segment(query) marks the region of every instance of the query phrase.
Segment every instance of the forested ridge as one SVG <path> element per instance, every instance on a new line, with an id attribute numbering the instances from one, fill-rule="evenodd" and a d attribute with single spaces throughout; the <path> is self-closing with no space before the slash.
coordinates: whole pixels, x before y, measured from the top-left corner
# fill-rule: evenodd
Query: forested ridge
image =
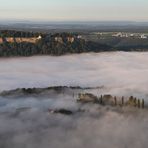
<path id="1" fill-rule="evenodd" d="M 6 56 L 23 56 L 42 55 L 55 55 L 57 56 L 70 53 L 77 53 L 90 52 L 95 51 L 93 52 L 107 51 L 111 49 L 111 47 L 105 44 L 96 43 L 91 41 L 86 41 L 83 39 L 76 37 L 78 36 L 77 34 L 67 33 L 46 34 L 33 33 L 24 32 L 2 31 L 4 32 L 0 32 L 2 38 L 7 37 L 32 37 L 38 37 L 39 35 L 43 37 L 34 44 L 34 43 L 23 42 L 21 43 L 14 42 L 14 43 L 5 42 L 2 44 L 0 44 L 0 55 L 1 57 Z M 70 40 L 73 39 L 72 41 Z"/>
<path id="2" fill-rule="evenodd" d="M 66 54 L 77 53 L 93 52 L 112 51 L 147 51 L 148 48 L 148 44 L 143 45 L 145 44 L 140 45 L 136 40 L 136 43 L 131 42 L 130 43 L 132 43 L 132 47 L 129 43 L 129 46 L 125 41 L 123 43 L 123 41 L 117 44 L 109 44 L 109 42 L 103 42 L 103 43 L 92 41 L 85 40 L 82 38 L 80 38 L 78 34 L 74 33 L 57 33 L 53 34 L 41 33 L 25 32 L 21 31 L 5 30 L 2 30 L 1 32 L 0 30 L 0 35 L 1 39 L 3 39 L 7 37 L 11 37 L 13 38 L 17 37 L 28 38 L 41 36 L 42 38 L 38 40 L 37 41 L 36 43 L 22 42 L 21 43 L 15 42 L 11 43 L 4 40 L 4 42 L 0 44 L 0 57 L 18 56 L 22 56 L 43 55 L 51 55 L 58 56 Z"/>

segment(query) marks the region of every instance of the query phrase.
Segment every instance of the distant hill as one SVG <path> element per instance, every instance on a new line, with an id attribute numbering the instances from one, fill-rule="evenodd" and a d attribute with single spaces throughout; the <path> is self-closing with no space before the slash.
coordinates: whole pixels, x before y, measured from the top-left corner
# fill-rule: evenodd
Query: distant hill
<path id="1" fill-rule="evenodd" d="M 43 55 L 49 55 L 58 56 L 66 54 L 78 53 L 91 52 L 113 51 L 148 51 L 148 40 L 146 39 L 119 38 L 109 38 L 97 40 L 85 40 L 85 39 L 81 37 L 81 35 L 74 33 L 57 33 L 53 34 L 41 33 L 26 32 L 9 30 L 2 30 L 4 31 L 0 31 L 0 57 L 18 56 L 22 56 Z"/>

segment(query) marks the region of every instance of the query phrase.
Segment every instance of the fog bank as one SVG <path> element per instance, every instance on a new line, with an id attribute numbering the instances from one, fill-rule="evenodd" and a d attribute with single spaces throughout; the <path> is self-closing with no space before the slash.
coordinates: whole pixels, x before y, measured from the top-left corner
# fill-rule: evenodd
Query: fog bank
<path id="1" fill-rule="evenodd" d="M 148 128 L 148 110 L 126 107 L 125 108 L 117 107 L 101 106 L 97 104 L 81 104 L 76 101 L 78 93 L 82 91 L 76 89 L 73 96 L 73 91 L 64 90 L 66 92 L 46 91 L 44 93 L 31 95 L 22 95 L 19 91 L 9 96 L 0 96 L 0 148 L 81 148 L 140 148 L 147 148 L 148 144 L 147 138 L 148 134 L 147 130 Z M 107 53 L 94 53 L 74 55 L 68 55 L 59 57 L 43 56 L 39 56 L 22 58 L 0 58 L 0 91 L 7 90 L 11 90 L 17 88 L 27 88 L 31 87 L 42 88 L 50 86 L 75 86 L 88 87 L 103 86 L 96 89 L 86 90 L 83 92 L 90 92 L 96 95 L 107 94 L 122 96 L 122 95 L 127 96 L 133 95 L 136 97 L 144 98 L 147 104 L 148 100 L 148 53 L 127 52 L 115 52 Z M 62 109 L 60 108 L 68 109 L 75 113 L 69 116 L 61 114 L 55 114 L 49 113 L 48 109 Z M 77 110 L 84 110 L 84 112 L 77 112 Z"/>
<path id="2" fill-rule="evenodd" d="M 98 86 L 105 86 L 101 93 L 109 93 L 118 95 L 120 91 L 120 95 L 135 95 L 139 97 L 147 98 L 148 86 L 148 76 L 147 78 L 148 72 L 148 52 L 141 53 L 137 52 L 113 52 L 109 53 L 105 53 L 94 53 L 74 55 L 70 55 L 58 57 L 45 56 L 41 56 L 21 58 L 4 58 L 0 59 L 0 91 L 5 90 L 13 89 L 21 87 L 36 87 L 59 86 L 83 86 L 87 87 Z"/>
<path id="3" fill-rule="evenodd" d="M 138 148 L 147 148 L 148 143 L 147 141 L 148 133 L 146 129 L 148 128 L 148 120 L 147 116 L 148 112 L 147 109 L 127 108 L 120 108 L 104 106 L 101 106 L 97 104 L 83 104 L 76 102 L 76 96 L 73 98 L 71 94 L 67 93 L 63 94 L 52 93 L 48 96 L 38 95 L 37 97 L 33 96 L 25 96 L 20 98 L 16 98 L 13 96 L 8 98 L 0 97 L 0 147 L 5 148 L 47 148 L 51 147 L 62 148 L 91 148 L 89 147 L 96 148 L 100 147 L 103 148 L 113 147 L 122 148 L 129 148 L 133 147 Z M 73 115 L 55 114 L 49 113 L 47 109 L 58 109 L 60 108 L 69 109 L 75 113 Z M 79 109 L 85 110 L 85 112 L 74 112 Z"/>

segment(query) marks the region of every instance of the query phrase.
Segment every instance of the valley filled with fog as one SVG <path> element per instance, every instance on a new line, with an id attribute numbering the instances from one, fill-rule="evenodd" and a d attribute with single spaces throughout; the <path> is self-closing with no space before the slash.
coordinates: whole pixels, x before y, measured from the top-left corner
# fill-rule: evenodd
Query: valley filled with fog
<path id="1" fill-rule="evenodd" d="M 132 95 L 136 97 L 145 99 L 146 106 L 148 102 L 148 52 L 105 52 L 103 53 L 75 54 L 56 57 L 48 56 L 42 56 L 11 58 L 0 58 L 0 92 L 12 90 L 19 88 L 44 88 L 54 86 L 78 86 L 86 88 L 89 87 L 93 89 L 64 89 L 62 92 L 50 90 L 39 94 L 27 95 L 20 93 L 18 89 L 14 94 L 6 96 L 0 96 L 0 147 L 5 148 L 47 148 L 51 147 L 64 148 L 91 148 L 89 147 L 96 148 L 98 147 L 103 148 L 129 148 L 133 147 L 138 148 L 147 148 L 148 143 L 147 140 L 148 134 L 147 130 L 148 126 L 148 112 L 147 108 L 143 109 L 131 108 L 127 107 L 125 108 L 106 106 L 101 106 L 97 104 L 82 104 L 77 102 L 78 97 L 78 93 L 89 92 L 98 96 L 106 94 L 128 97 Z M 50 114 L 49 109 L 60 109 L 62 108 L 70 110 L 75 114 L 69 116 L 62 114 Z"/>
<path id="2" fill-rule="evenodd" d="M 71 55 L 56 57 L 44 56 L 40 56 L 21 58 L 5 58 L 0 59 L 0 91 L 13 89 L 17 88 L 21 88 L 38 87 L 61 86 L 70 86 L 93 87 L 98 86 L 103 88 L 101 93 L 106 93 L 120 95 L 134 95 L 139 96 L 146 97 L 148 93 L 148 57 L 148 53 L 146 52 L 142 53 L 138 52 L 113 52 L 109 53 L 100 53 L 96 54 L 96 53 L 87 54 Z"/>

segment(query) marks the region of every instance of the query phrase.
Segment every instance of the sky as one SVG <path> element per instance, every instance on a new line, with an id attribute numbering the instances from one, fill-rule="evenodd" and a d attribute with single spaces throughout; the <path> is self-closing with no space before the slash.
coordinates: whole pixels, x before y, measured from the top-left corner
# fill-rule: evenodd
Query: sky
<path id="1" fill-rule="evenodd" d="M 24 20 L 57 21 L 120 21 L 124 20 L 129 21 L 148 21 L 148 0 L 0 0 L 0 20 Z"/>

